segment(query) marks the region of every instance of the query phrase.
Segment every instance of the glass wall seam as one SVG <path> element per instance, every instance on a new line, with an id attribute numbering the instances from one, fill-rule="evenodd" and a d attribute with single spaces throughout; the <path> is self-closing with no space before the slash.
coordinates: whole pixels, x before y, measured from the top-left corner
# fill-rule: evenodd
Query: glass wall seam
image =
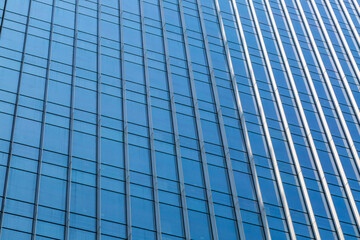
<path id="1" fill-rule="evenodd" d="M 360 17 L 360 6 L 358 2 L 356 1 L 358 0 L 351 0 L 351 1 L 353 4 L 359 17 Z"/>
<path id="2" fill-rule="evenodd" d="M 355 38 L 356 44 L 357 42 L 358 47 L 360 47 L 360 36 L 357 30 L 346 6 L 343 0 L 338 0 L 338 2 L 341 8 L 343 13 L 344 13 L 347 23 L 350 25 L 351 31 L 353 34 Z"/>
<path id="3" fill-rule="evenodd" d="M 33 214 L 32 228 L 31 239 L 34 240 L 36 239 L 37 220 L 38 216 L 38 211 L 40 192 L 40 181 L 42 173 L 43 150 L 44 146 L 45 129 L 47 108 L 48 92 L 50 73 L 51 56 L 52 50 L 53 34 L 54 28 L 55 6 L 56 0 L 52 0 L 52 7 L 50 27 L 49 38 L 49 43 L 47 57 L 46 73 L 45 80 L 44 99 L 42 112 L 41 127 L 40 138 L 39 151 L 39 155 L 37 167 L 36 183 L 35 190 L 35 194 Z"/>
<path id="4" fill-rule="evenodd" d="M 8 188 L 9 184 L 8 185 L 9 179 L 11 162 L 12 158 L 13 147 L 15 134 L 16 121 L 18 113 L 19 100 L 20 96 L 21 83 L 24 65 L 26 45 L 28 34 L 30 18 L 30 14 L 31 10 L 32 0 L 30 0 L 29 3 L 27 14 L 25 30 L 24 42 L 23 43 L 22 52 L 18 82 L 16 93 L 16 97 L 14 110 L 12 126 L 10 139 L 9 152 L 7 161 L 5 177 L 3 193 L 3 197 L 1 205 L 0 224 L 0 240 L 2 236 L 3 225 L 5 210 L 5 205 L 7 197 Z"/>
<path id="5" fill-rule="evenodd" d="M 175 107 L 173 83 L 171 75 L 171 71 L 167 38 L 166 24 L 165 19 L 163 7 L 163 0 L 159 0 L 159 5 L 161 21 L 162 30 L 163 42 L 165 57 L 166 70 L 167 74 L 167 79 L 169 90 L 171 111 L 171 115 L 174 133 L 175 151 L 176 154 L 177 170 L 179 178 L 179 183 L 181 203 L 185 236 L 186 240 L 191 240 L 189 223 L 187 206 L 186 199 L 185 187 L 184 178 L 181 155 L 178 126 L 176 114 L 176 107 Z"/>
<path id="6" fill-rule="evenodd" d="M 267 6 L 268 11 L 275 37 L 280 53 L 282 59 L 285 67 L 286 74 L 288 77 L 291 87 L 299 112 L 301 120 L 305 129 L 306 134 L 311 147 L 312 152 L 314 156 L 318 159 L 318 157 L 313 140 L 311 134 L 309 126 L 307 121 L 305 115 L 301 102 L 290 67 L 283 45 L 280 36 L 270 5 L 268 0 L 265 0 L 266 8 Z M 305 182 L 301 167 L 294 147 L 294 143 L 290 134 L 288 123 L 285 118 L 286 127 L 284 127 L 289 135 L 289 143 L 290 141 L 292 151 L 294 151 L 294 162 L 299 181 L 303 192 L 303 196 L 305 200 L 306 207 L 308 211 L 309 215 L 310 221 L 311 226 L 316 239 L 321 239 L 315 216 Z M 285 17 L 287 13 L 285 8 Z M 320 172 L 323 172 L 322 168 Z"/>
<path id="7" fill-rule="evenodd" d="M 340 174 L 340 176 L 351 206 L 356 208 L 352 194 L 347 183 L 347 179 L 340 161 L 332 136 L 323 111 L 316 91 L 313 83 L 312 78 L 309 78 L 309 84 L 312 93 L 315 99 L 315 103 L 319 112 L 321 121 L 324 128 L 325 132 L 327 138 L 338 170 Z M 327 74 L 323 64 L 321 64 L 322 60 L 318 51 L 311 31 L 300 2 L 296 1 L 299 11 L 307 32 L 310 39 L 311 44 L 314 50 L 317 60 L 322 68 L 322 73 L 326 79 Z M 308 70 L 306 66 L 305 70 Z M 354 211 L 354 208 L 351 210 Z M 352 199 L 352 201 L 349 200 Z"/>
<path id="8" fill-rule="evenodd" d="M 263 226 L 268 229 L 264 204 L 263 202 L 255 164 L 250 141 L 247 128 L 244 114 L 240 97 L 238 91 L 237 82 L 234 71 L 232 62 L 229 48 L 223 22 L 221 15 L 220 8 L 218 0 L 215 0 L 215 4 L 221 32 L 223 42 L 229 71 L 234 94 L 236 102 L 237 110 L 241 126 L 242 127 L 243 137 L 245 144 L 250 168 L 256 194 L 258 201 L 258 205 L 260 210 L 260 214 L 264 220 Z M 236 19 L 238 24 L 241 25 L 240 20 L 237 15 L 237 5 L 233 5 Z M 241 235 L 245 233 L 240 232 Z"/>
<path id="9" fill-rule="evenodd" d="M 97 85 L 96 89 L 97 93 L 96 110 L 97 119 L 96 124 L 96 167 L 97 168 L 96 173 L 96 239 L 101 240 L 101 127 L 102 123 L 101 114 L 101 0 L 97 0 L 97 64 L 96 68 L 97 74 Z"/>
<path id="10" fill-rule="evenodd" d="M 340 239 L 344 239 L 343 233 L 340 225 L 338 216 L 335 209 L 334 203 L 332 199 L 325 175 L 320 161 L 309 126 L 303 109 L 301 103 L 295 82 L 293 78 L 289 78 L 292 83 L 292 88 L 295 93 L 295 96 L 297 100 L 302 119 L 307 136 L 309 140 L 309 144 L 311 148 L 312 152 L 319 174 L 320 181 L 323 187 L 325 194 L 330 210 L 333 219 L 337 234 Z M 292 37 L 294 41 L 296 49 L 299 55 L 300 60 L 304 70 L 306 78 L 310 85 L 312 83 L 311 76 L 306 63 L 304 56 L 300 47 L 300 44 L 298 39 L 285 3 L 284 0 L 280 0 L 290 31 Z"/>
<path id="11" fill-rule="evenodd" d="M 303 21 L 305 25 L 312 45 L 319 64 L 327 86 L 329 91 L 336 110 L 338 116 L 345 134 L 347 140 L 355 161 L 358 171 L 360 171 L 360 161 L 351 136 L 345 121 L 337 99 L 326 70 L 317 47 L 314 39 L 311 32 L 307 21 L 304 17 Z M 320 115 L 324 122 L 323 125 L 331 148 L 334 156 L 335 161 L 347 195 L 358 230 L 360 230 L 360 216 L 354 199 L 344 170 L 335 145 L 333 138 L 332 138 L 330 129 L 321 110 L 319 111 Z M 328 47 L 330 48 L 331 54 L 334 60 L 338 70 L 340 72 L 340 76 L 344 83 L 347 83 L 346 77 L 343 71 L 336 54 L 328 35 L 323 22 L 321 18 L 320 19 L 320 14 L 314 1 L 310 0 L 312 5 L 318 21 L 326 40 Z M 299 10 L 302 16 L 304 16 L 304 12 L 300 4 L 297 0 Z M 321 106 L 320 102 L 316 101 L 319 106 L 320 108 Z M 313 95 L 317 97 L 317 93 Z M 357 105 L 353 105 L 354 107 Z"/>
<path id="12" fill-rule="evenodd" d="M 222 116 L 219 97 L 217 91 L 213 91 L 215 98 L 216 108 L 220 111 L 217 111 L 219 122 L 221 135 L 223 140 L 223 146 L 225 154 L 226 165 L 227 169 L 228 177 L 230 184 L 231 193 L 233 201 L 236 220 L 239 235 L 240 239 L 245 239 L 244 227 L 243 226 L 238 197 L 233 171 L 227 139 L 225 131 L 224 122 Z M 221 39 L 224 44 L 225 54 L 228 62 L 228 66 L 230 70 L 229 60 L 231 62 L 229 52 L 226 45 L 226 38 L 219 4 L 217 0 L 214 0 L 215 9 L 221 33 Z M 207 53 L 208 61 L 209 68 L 213 68 L 212 67 L 212 62 L 209 50 L 209 44 L 206 38 L 205 43 L 206 55 Z M 213 73 L 213 69 L 211 69 L 210 72 L 212 83 L 213 89 L 217 88 L 214 74 Z M 204 26 L 204 21 L 200 1 L 197 1 L 199 8 L 200 16 L 200 20 Z M 203 36 L 206 36 L 205 26 L 203 29 Z"/>
<path id="13" fill-rule="evenodd" d="M 360 38 L 359 34 L 349 13 L 343 0 L 339 0 L 336 2 L 338 2 L 345 16 L 347 22 L 351 29 L 351 31 L 353 34 L 356 42 L 359 47 L 360 47 Z M 357 68 L 357 76 L 360 75 L 359 68 Z M 352 55 L 351 61 L 354 61 L 355 65 L 356 63 Z M 331 18 L 336 19 L 336 17 L 334 14 Z M 347 48 L 349 48 L 348 44 L 346 43 Z M 359 77 L 357 77 L 358 79 L 358 83 L 359 81 Z M 333 10 L 330 12 L 334 13 Z M 325 1 L 327 5 L 327 3 L 329 2 Z M 344 34 L 341 35 L 344 36 Z M 359 86 L 358 87 L 359 89 Z"/>
<path id="14" fill-rule="evenodd" d="M 356 114 L 360 112 L 360 95 L 355 68 L 360 71 L 360 16 L 352 0 L 81 0 L 0 0 L 0 83 L 0 165 L 0 239 L 46 239 L 179 240 L 202 239 L 210 240 L 277 239 L 360 239 L 360 122 Z M 346 81 L 357 106 L 353 104 L 345 86 Z M 4 21 L 1 20 L 5 1 L 7 5 Z M 353 68 L 352 57 L 357 65 Z"/>
<path id="15" fill-rule="evenodd" d="M 280 96 L 279 91 L 271 65 L 270 61 L 265 44 L 257 18 L 255 14 L 255 26 L 256 26 L 265 61 L 269 75 L 277 104 L 286 136 L 288 144 L 296 169 L 297 177 L 299 181 L 303 197 L 305 200 L 306 207 L 308 211 L 309 216 L 311 220 L 311 225 L 314 234 L 316 238 L 320 238 L 319 232 L 312 207 L 310 202 L 309 197 L 299 161 L 289 127 L 287 119 Z M 285 54 L 284 49 L 280 47 L 281 43 L 280 37 L 277 28 L 275 20 L 268 0 L 264 0 L 265 4 L 271 23 L 272 28 L 274 32 L 280 51 L 281 58 L 282 58 L 284 63 L 288 63 Z M 290 231 L 292 238 L 296 238 L 294 227 Z M 286 70 L 290 70 L 290 68 L 286 68 Z M 288 221 L 292 221 L 290 217 Z M 292 75 L 289 72 L 288 75 Z"/>
<path id="16" fill-rule="evenodd" d="M 281 57 L 283 61 L 285 68 L 291 87 L 299 112 L 301 120 L 305 129 L 306 135 L 313 155 L 317 162 L 317 164 L 320 168 L 321 175 L 324 176 L 323 170 L 319 162 L 319 157 L 316 150 L 315 146 L 305 114 L 296 86 L 291 70 L 280 36 L 269 1 L 265 0 L 266 7 L 267 7 L 274 32 L 276 41 L 279 48 Z M 307 190 L 303 175 L 299 161 L 297 157 L 294 161 L 299 177 L 299 181 L 302 186 L 303 184 L 305 203 L 307 207 L 309 214 L 311 225 L 316 239 L 321 239 L 315 216 Z M 286 7 L 284 10 L 284 14 L 287 19 L 288 13 Z M 324 182 L 323 185 L 327 185 L 325 178 L 323 178 Z M 289 29 L 293 27 L 290 22 Z M 292 138 L 291 143 L 293 144 Z"/>
<path id="17" fill-rule="evenodd" d="M 123 0 L 119 0 L 119 10 L 120 46 L 120 61 L 121 81 L 122 91 L 123 125 L 123 135 L 124 143 L 123 147 L 124 153 L 125 182 L 125 196 L 126 200 L 125 201 L 126 211 L 125 216 L 126 214 L 126 235 L 128 240 L 132 240 L 132 232 L 131 209 L 131 203 L 130 180 L 129 158 L 128 139 L 128 131 L 127 102 L 126 91 L 127 89 L 126 85 L 125 68 L 125 62 L 124 58 L 125 54 L 124 49 L 124 40 L 123 17 Z"/>
<path id="18" fill-rule="evenodd" d="M 340 74 L 340 77 L 343 83 L 355 114 L 356 115 L 357 123 L 360 124 L 360 111 L 351 90 L 345 74 L 342 68 L 339 60 L 335 51 L 334 47 L 328 34 L 316 4 L 313 0 L 310 1 L 312 5 L 317 19 L 321 28 L 330 51 L 338 70 Z M 357 81 L 355 81 L 359 90 L 360 88 L 360 72 L 352 53 L 348 45 L 333 9 L 329 1 L 324 1 L 329 12 L 332 20 L 340 37 L 342 43 L 346 51 L 348 57 L 355 73 Z M 358 159 L 358 167 L 360 171 L 360 160 Z M 356 151 L 355 147 L 349 143 L 350 146 Z M 345 134 L 351 134 L 347 131 L 345 131 Z M 345 123 L 345 120 L 342 122 Z"/>
<path id="19" fill-rule="evenodd" d="M 65 214 L 65 221 L 64 240 L 69 240 L 70 216 L 71 195 L 72 169 L 73 141 L 74 119 L 75 90 L 76 70 L 77 43 L 78 33 L 78 18 L 79 0 L 76 0 L 75 5 L 74 28 L 73 50 L 72 59 L 71 87 L 70 100 L 70 110 L 69 114 L 70 119 L 69 124 L 69 140 L 68 153 L 67 180 L 66 193 Z"/>
<path id="20" fill-rule="evenodd" d="M 250 57 L 249 51 L 247 45 L 245 36 L 244 32 L 240 18 L 238 9 L 235 0 L 231 0 L 232 6 L 234 9 L 235 16 L 238 29 L 238 33 L 239 33 L 244 50 L 245 60 L 250 77 L 252 82 L 256 81 L 255 80 L 254 70 L 253 70 Z M 261 218 L 263 226 L 264 226 L 265 238 L 269 240 L 271 239 L 270 231 L 266 215 L 265 207 L 263 202 L 259 183 L 257 178 L 255 162 L 253 160 L 255 159 L 251 158 L 254 171 L 252 172 L 254 176 L 254 180 L 257 184 L 256 190 L 257 194 Z"/>
<path id="21" fill-rule="evenodd" d="M 147 115 L 149 135 L 150 153 L 151 168 L 153 189 L 154 205 L 155 221 L 156 235 L 158 240 L 162 239 L 161 231 L 160 212 L 159 199 L 158 190 L 157 175 L 155 154 L 154 137 L 154 133 L 152 115 L 151 105 L 150 84 L 148 69 L 147 54 L 146 44 L 145 27 L 145 20 L 144 13 L 143 0 L 139 0 L 140 14 L 141 31 L 142 47 L 143 58 L 144 70 L 145 81 L 146 95 Z"/>
<path id="22" fill-rule="evenodd" d="M 213 240 L 218 240 L 218 234 L 215 216 L 215 213 L 210 184 L 210 180 L 207 163 L 203 136 L 200 119 L 200 115 L 194 79 L 190 54 L 190 52 L 187 33 L 182 1 L 183 0 L 178 0 L 179 6 L 180 18 L 182 27 L 182 31 L 184 40 L 186 59 L 188 69 L 192 99 L 194 108 L 196 125 L 197 133 L 198 134 L 201 159 L 204 177 L 205 186 L 207 201 L 208 210 L 209 210 L 211 228 Z"/>
<path id="23" fill-rule="evenodd" d="M 7 4 L 7 0 L 5 0 L 3 8 L 3 12 L 1 17 L 0 30 L 0 36 L 1 38 L 1 34 L 3 27 L 3 22 L 4 24 L 6 10 Z"/>
<path id="24" fill-rule="evenodd" d="M 286 197 L 278 165 L 270 134 L 265 114 L 261 100 L 259 90 L 257 84 L 255 76 L 254 78 L 251 78 L 259 112 L 260 117 L 262 122 L 266 141 L 267 142 L 268 150 L 274 170 L 275 178 L 277 185 L 280 197 L 283 207 L 285 217 L 287 225 L 291 238 L 296 238 L 294 230 Z M 258 38 L 263 49 L 263 45 L 261 32 L 258 21 L 254 6 L 252 1 L 248 1 L 250 9 L 251 15 L 252 16 Z M 266 61 L 266 56 L 265 59 Z"/>

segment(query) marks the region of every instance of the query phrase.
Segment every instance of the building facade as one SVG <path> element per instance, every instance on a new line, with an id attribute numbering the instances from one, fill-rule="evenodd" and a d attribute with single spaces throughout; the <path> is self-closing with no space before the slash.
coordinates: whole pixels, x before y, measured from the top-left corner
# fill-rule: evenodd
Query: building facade
<path id="1" fill-rule="evenodd" d="M 360 239 L 360 233 L 360 70 L 360 8 L 358 0 L 0 0 L 0 218 L 0 240 L 121 240 L 160 239 L 164 240 L 321 239 Z"/>

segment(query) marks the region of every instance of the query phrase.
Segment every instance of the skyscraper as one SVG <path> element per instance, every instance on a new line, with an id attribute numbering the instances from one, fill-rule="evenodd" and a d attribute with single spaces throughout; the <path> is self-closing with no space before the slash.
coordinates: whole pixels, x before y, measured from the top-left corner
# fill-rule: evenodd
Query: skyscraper
<path id="1" fill-rule="evenodd" d="M 358 0 L 0 0 L 0 240 L 121 240 L 156 240 L 323 239 L 360 239 L 360 109 L 360 8 Z"/>

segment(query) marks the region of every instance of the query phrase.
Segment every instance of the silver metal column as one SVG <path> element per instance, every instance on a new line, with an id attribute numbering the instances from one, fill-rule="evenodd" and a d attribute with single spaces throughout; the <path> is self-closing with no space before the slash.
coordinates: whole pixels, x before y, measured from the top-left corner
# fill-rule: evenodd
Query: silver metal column
<path id="1" fill-rule="evenodd" d="M 128 240 L 132 240 L 131 216 L 131 206 L 130 183 L 130 179 L 129 160 L 128 137 L 128 127 L 127 114 L 126 91 L 125 65 L 124 39 L 123 22 L 123 0 L 119 0 L 119 16 L 120 38 L 120 62 L 121 60 L 120 67 L 121 73 L 122 89 L 122 93 L 123 123 L 123 127 L 124 145 L 123 150 L 124 148 L 124 157 L 125 179 L 125 189 L 126 223 L 126 228 L 127 232 L 126 235 Z"/>
<path id="2" fill-rule="evenodd" d="M 316 239 L 320 239 L 320 235 L 319 232 L 312 207 L 303 175 L 299 161 L 289 127 L 280 96 L 274 74 L 273 73 L 263 37 L 262 36 L 260 27 L 258 22 L 256 19 L 255 24 L 257 29 L 265 60 L 272 85 L 275 97 L 281 118 L 284 130 L 287 138 L 288 144 L 296 170 L 298 181 L 299 179 L 300 186 L 305 202 L 306 207 L 308 211 L 312 229 Z M 288 64 L 287 58 L 279 35 L 274 17 L 268 0 L 264 0 L 265 4 L 273 31 L 281 54 L 281 57 L 284 63 Z M 287 72 L 287 76 L 292 75 L 289 66 L 285 66 Z M 295 234 L 291 237 L 295 238 Z"/>
<path id="3" fill-rule="evenodd" d="M 229 70 L 233 89 L 240 121 L 242 128 L 243 135 L 250 167 L 251 173 L 252 173 L 252 177 L 260 211 L 260 215 L 262 219 L 264 228 L 266 228 L 265 232 L 269 231 L 268 229 L 268 225 L 266 217 L 265 209 L 263 201 L 259 183 L 256 170 L 253 153 L 252 152 L 251 145 L 247 129 L 245 118 L 243 111 L 241 100 L 238 91 L 237 82 L 234 71 L 227 39 L 223 22 L 222 18 L 219 4 L 218 0 L 215 0 L 215 5 L 220 26 L 221 33 L 228 65 Z M 233 11 L 235 12 L 236 19 L 236 23 L 241 25 L 239 16 L 238 15 L 236 3 L 233 7 Z"/>
<path id="4" fill-rule="evenodd" d="M 293 143 L 292 138 L 288 126 L 287 121 L 282 104 L 270 62 L 261 30 L 259 23 L 252 0 L 249 0 L 249 5 L 259 42 L 260 42 L 261 50 L 264 56 L 265 63 L 266 67 L 271 83 L 274 93 L 276 101 L 279 111 L 283 126 L 289 143 Z M 282 203 L 283 203 L 286 221 L 288 226 L 290 235 L 292 239 L 296 239 L 296 236 L 292 221 L 291 216 L 286 197 L 284 188 L 282 184 L 280 172 L 278 168 L 275 153 L 272 145 L 270 133 L 267 126 L 265 114 L 263 109 L 261 109 L 260 114 L 263 120 L 264 124 L 264 130 L 267 141 L 268 139 L 269 150 L 273 163 L 275 175 L 278 182 L 279 190 Z M 290 151 L 293 157 L 297 156 L 293 145 L 289 145 Z M 260 95 L 256 85 L 256 94 Z M 261 101 L 259 96 L 259 102 Z"/>
<path id="5" fill-rule="evenodd" d="M 308 137 L 309 143 L 315 162 L 319 175 L 320 181 L 324 190 L 325 195 L 329 208 L 330 212 L 332 216 L 336 231 L 339 239 L 344 239 L 344 237 L 339 221 L 333 201 L 330 193 L 323 169 L 316 149 L 306 117 L 303 108 L 299 108 L 299 112 L 303 122 L 306 134 Z M 317 96 L 307 64 L 301 49 L 300 44 L 298 39 L 285 3 L 284 0 L 280 0 L 281 5 L 287 21 L 288 27 L 289 25 L 290 32 L 295 44 L 296 50 L 298 54 L 308 83 L 312 90 L 312 93 L 315 92 L 315 101 L 319 107 L 319 100 Z M 290 77 L 289 79 L 291 83 L 295 98 L 299 106 L 301 106 L 301 101 L 293 77 Z M 288 66 L 288 62 L 286 60 L 285 64 Z"/>
<path id="6" fill-rule="evenodd" d="M 181 25 L 182 23 L 182 31 L 184 39 L 185 51 L 187 63 L 190 85 L 193 101 L 195 116 L 196 125 L 200 148 L 200 152 L 204 178 L 206 195 L 207 199 L 207 203 L 209 211 L 210 221 L 213 240 L 218 240 L 218 235 L 216 222 L 211 190 L 207 163 L 204 142 L 203 135 L 201 126 L 199 109 L 198 105 L 194 79 L 191 61 L 190 52 L 187 34 L 185 19 L 183 9 L 182 0 L 178 0 L 179 6 Z"/>
<path id="7" fill-rule="evenodd" d="M 253 68 L 252 67 L 250 56 L 248 49 L 244 32 L 241 22 L 238 10 L 236 1 L 235 0 L 231 0 L 232 6 L 234 10 L 236 22 L 238 30 L 244 50 L 245 60 L 249 73 L 252 83 L 256 82 Z M 254 183 L 256 183 L 256 191 L 260 208 L 260 214 L 264 229 L 266 239 L 270 240 L 271 238 L 269 226 L 267 221 L 265 208 L 264 205 L 262 198 L 260 187 L 257 177 L 255 163 L 252 155 L 252 151 L 248 152 L 249 156 L 249 160 L 251 164 L 253 169 L 252 171 L 253 175 Z M 250 142 L 248 135 L 246 140 Z M 246 121 L 243 116 L 241 119 L 244 119 L 243 121 Z M 243 125 L 247 124 L 244 122 Z M 244 130 L 244 132 L 246 132 L 247 133 L 248 132 Z"/>
<path id="8" fill-rule="evenodd" d="M 252 65 L 250 56 L 248 52 L 247 45 L 244 45 L 244 51 L 247 52 L 248 57 L 246 58 L 250 74 L 250 78 L 252 83 L 255 96 L 260 116 L 263 126 L 263 128 L 268 148 L 274 171 L 276 183 L 278 188 L 281 201 L 283 206 L 285 217 L 291 238 L 296 238 L 290 214 L 290 211 L 288 206 L 286 197 L 279 169 L 277 163 L 277 161 L 272 143 L 270 134 L 266 120 L 265 112 L 263 108 L 259 91 L 253 69 L 252 70 Z M 257 18 L 254 7 L 252 1 L 249 1 L 249 5 L 251 14 L 253 18 L 258 38 L 263 48 L 264 48 L 262 40 L 262 37 L 259 24 Z M 244 36 L 243 43 L 247 41 L 246 40 L 244 33 L 241 34 Z"/>
<path id="9" fill-rule="evenodd" d="M 66 198 L 65 213 L 65 223 L 64 240 L 69 240 L 69 235 L 70 215 L 71 193 L 72 163 L 73 141 L 74 117 L 75 92 L 76 67 L 77 46 L 78 30 L 78 18 L 79 4 L 79 0 L 76 0 L 75 7 L 74 29 L 73 52 L 72 68 L 71 87 L 70 111 L 69 128 L 69 138 L 68 155 L 67 178 Z"/>
<path id="10" fill-rule="evenodd" d="M 7 5 L 7 0 L 5 0 L 3 8 L 3 12 L 1 17 L 0 32 L 0 36 L 1 38 L 1 33 L 2 31 L 5 18 L 6 9 Z"/>
<path id="11" fill-rule="evenodd" d="M 221 110 L 220 100 L 218 95 L 216 83 L 209 46 L 207 38 L 206 30 L 200 0 L 197 0 L 197 4 L 198 8 L 199 16 L 202 32 L 207 60 L 211 82 L 212 89 L 214 97 L 217 115 L 217 119 L 218 119 L 223 148 L 228 176 L 229 180 L 232 199 L 234 206 L 235 215 L 238 232 L 240 239 L 244 239 L 245 237 L 244 231 L 242 223 L 240 210 L 237 191 L 234 178 L 231 161 L 230 154 L 228 146 L 226 134 L 223 120 Z M 217 15 L 219 20 L 219 6 L 217 6 Z"/>
<path id="12" fill-rule="evenodd" d="M 304 126 L 312 153 L 315 159 L 319 162 L 319 157 L 317 153 L 313 139 L 310 130 L 309 125 L 306 119 L 305 113 L 303 108 L 301 102 L 291 70 L 281 39 L 270 5 L 269 0 L 265 0 L 266 6 L 268 10 L 270 19 L 274 32 L 275 36 L 287 74 L 294 96 L 295 100 L 297 104 L 301 119 Z M 308 194 L 304 195 L 306 205 L 308 209 L 310 218 L 310 222 L 313 229 L 314 233 L 316 239 L 321 239 L 315 218 L 315 217 Z M 297 158 L 295 166 L 299 175 L 302 174 L 299 163 Z M 284 14 L 288 21 L 290 21 L 288 14 L 289 14 L 285 7 Z M 300 184 L 304 184 L 306 188 L 303 176 L 301 181 L 299 178 Z M 321 165 L 319 165 L 320 169 L 321 175 L 324 175 Z M 291 21 L 289 25 L 289 28 L 293 28 Z M 323 183 L 327 186 L 326 182 Z M 299 53 L 302 54 L 301 50 Z"/>
<path id="13" fill-rule="evenodd" d="M 174 132 L 174 138 L 176 155 L 177 163 L 177 170 L 179 179 L 179 183 L 181 203 L 183 219 L 185 237 L 187 240 L 191 240 L 187 208 L 184 178 L 182 164 L 181 154 L 179 138 L 179 133 L 176 112 L 174 97 L 174 92 L 172 79 L 168 47 L 166 26 L 164 13 L 163 6 L 163 0 L 159 0 L 159 5 L 161 20 L 163 40 L 163 44 L 164 48 L 167 77 L 169 90 L 170 102 L 172 123 Z"/>
<path id="14" fill-rule="evenodd" d="M 354 112 L 357 119 L 358 124 L 360 124 L 360 111 L 358 106 L 353 95 L 345 74 L 342 68 L 331 40 L 328 34 L 325 26 L 316 4 L 315 0 L 311 0 L 312 5 L 317 19 L 322 31 L 334 61 L 339 72 L 340 77 L 344 86 L 350 101 Z M 360 91 L 360 71 L 357 65 L 350 49 L 348 45 L 340 25 L 338 21 L 331 5 L 328 0 L 324 0 L 324 1 L 333 21 L 342 43 L 345 49 L 350 62 L 356 76 L 355 83 Z M 352 148 L 356 150 L 355 147 Z M 358 167 L 360 170 L 359 166 Z"/>
<path id="15" fill-rule="evenodd" d="M 156 161 L 155 157 L 154 134 L 152 116 L 151 103 L 150 86 L 148 70 L 147 56 L 146 41 L 145 24 L 144 17 L 143 0 L 140 0 L 140 13 L 141 23 L 142 45 L 144 70 L 145 80 L 146 94 L 147 110 L 147 114 L 149 129 L 149 135 L 150 153 L 151 165 L 152 175 L 153 193 L 154 199 L 155 217 L 156 235 L 158 240 L 161 240 L 161 231 L 160 212 L 157 180 Z"/>
<path id="16" fill-rule="evenodd" d="M 24 40 L 22 49 L 22 53 L 19 74 L 18 83 L 16 96 L 15 103 L 13 118 L 13 122 L 11 132 L 9 148 L 9 152 L 7 162 L 5 176 L 3 193 L 3 197 L 1 205 L 0 216 L 0 240 L 2 236 L 2 233 L 5 210 L 5 205 L 7 197 L 8 186 L 11 165 L 12 159 L 12 155 L 14 140 L 16 124 L 16 121 L 18 113 L 18 107 L 19 103 L 20 93 L 24 63 L 25 57 L 26 45 L 28 34 L 30 17 L 32 2 L 32 0 L 29 0 L 29 5 L 28 9 L 25 29 L 24 34 Z"/>
<path id="17" fill-rule="evenodd" d="M 253 157 L 251 146 L 247 130 L 246 123 L 239 94 L 238 92 L 237 83 L 231 57 L 229 48 L 225 31 L 222 18 L 219 4 L 218 0 L 215 0 L 215 5 L 220 26 L 221 33 L 228 65 L 235 97 L 236 98 L 237 108 L 239 116 L 243 131 L 244 138 L 248 156 L 250 166 L 253 177 L 255 187 L 258 197 L 259 204 L 260 208 L 264 208 L 264 205 L 257 176 L 255 163 Z M 266 220 L 266 215 L 265 211 L 260 211 L 260 214 L 264 216 L 265 220 Z M 268 228 L 266 221 L 264 227 Z M 237 7 L 234 7 L 235 11 L 237 11 Z M 241 24 L 240 22 L 237 23 Z"/>
<path id="18" fill-rule="evenodd" d="M 96 239 L 101 240 L 101 0 L 97 0 L 97 104 L 96 109 L 97 113 L 96 134 L 96 165 L 97 169 L 96 174 Z"/>
<path id="19" fill-rule="evenodd" d="M 360 49 L 360 37 L 358 32 L 353 22 L 345 4 L 343 0 L 338 0 L 338 1 L 343 13 L 344 13 L 346 20 L 350 27 L 358 46 Z M 326 3 L 328 3 L 327 0 Z"/>
<path id="20" fill-rule="evenodd" d="M 352 2 L 356 10 L 356 13 L 357 11 L 359 18 L 360 16 L 360 6 L 357 0 L 348 0 Z"/>
<path id="21" fill-rule="evenodd" d="M 312 46 L 314 51 L 323 75 L 336 111 L 340 121 L 350 148 L 354 158 L 358 171 L 360 171 L 360 160 L 344 118 L 335 94 L 328 76 L 324 65 L 307 21 L 303 10 L 300 1 L 296 0 L 297 4 Z M 337 166 L 343 185 L 345 191 L 357 226 L 358 230 L 360 230 L 360 217 L 359 212 L 355 203 L 351 190 L 349 186 L 348 181 L 338 154 L 336 148 L 334 141 L 331 135 L 331 132 L 326 121 L 322 108 L 321 111 L 319 109 L 320 117 L 322 120 L 325 132 Z M 327 33 L 323 22 L 317 8 L 315 3 L 311 1 L 312 5 L 317 17 L 319 23 L 324 34 L 329 48 L 338 70 L 340 73 L 340 77 L 345 80 L 346 77 L 341 67 L 337 57 L 334 49 Z M 314 102 L 321 108 L 320 102 L 317 100 Z M 314 87 L 313 91 L 314 91 L 313 95 L 317 97 L 316 91 Z"/>
<path id="22" fill-rule="evenodd" d="M 44 93 L 43 108 L 41 124 L 40 142 L 39 147 L 39 156 L 38 160 L 37 171 L 35 191 L 35 197 L 34 202 L 33 217 L 32 226 L 31 239 L 34 240 L 36 239 L 36 232 L 37 222 L 40 191 L 41 175 L 43 156 L 44 139 L 46 122 L 47 105 L 48 93 L 48 89 L 50 74 L 51 56 L 52 50 L 53 34 L 54 26 L 55 6 L 56 0 L 52 0 L 52 9 L 50 26 L 48 51 L 47 60 Z"/>

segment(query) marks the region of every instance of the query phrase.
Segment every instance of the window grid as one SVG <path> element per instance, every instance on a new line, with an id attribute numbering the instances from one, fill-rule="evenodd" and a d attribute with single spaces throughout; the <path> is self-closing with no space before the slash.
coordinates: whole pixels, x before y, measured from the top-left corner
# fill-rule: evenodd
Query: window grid
<path id="1" fill-rule="evenodd" d="M 356 1 L 242 0 L 144 0 L 134 1 L 112 0 L 2 0 L 0 4 L 2 14 L 0 44 L 0 119 L 4 127 L 0 128 L 0 173 L 1 185 L 0 238 L 5 239 L 290 239 L 338 239 L 357 238 L 360 232 L 359 193 L 360 114 L 358 109 L 359 83 L 359 6 Z"/>

